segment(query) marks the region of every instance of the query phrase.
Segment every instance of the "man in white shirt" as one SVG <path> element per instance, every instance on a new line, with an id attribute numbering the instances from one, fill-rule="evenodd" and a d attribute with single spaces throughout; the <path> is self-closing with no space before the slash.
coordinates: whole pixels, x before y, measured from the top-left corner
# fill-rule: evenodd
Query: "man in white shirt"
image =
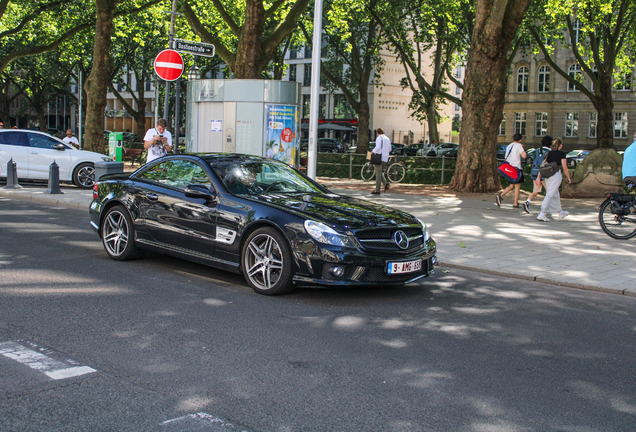
<path id="1" fill-rule="evenodd" d="M 64 142 L 71 145 L 76 148 L 79 148 L 79 143 L 77 138 L 73 136 L 71 129 L 67 129 L 66 132 L 66 136 L 61 140 Z"/>
<path id="2" fill-rule="evenodd" d="M 376 179 L 376 190 L 370 194 L 380 194 L 381 183 L 385 184 L 385 191 L 389 189 L 389 184 L 384 175 L 384 168 L 389 158 L 390 152 L 392 147 L 389 138 L 385 135 L 382 128 L 377 128 L 376 133 L 377 131 L 376 145 L 372 152 L 381 155 L 382 164 L 374 164 Z"/>
<path id="3" fill-rule="evenodd" d="M 520 170 L 522 169 L 522 159 L 526 159 L 527 155 L 520 140 L 524 137 L 518 133 L 513 136 L 513 142 L 506 147 L 506 162 Z M 521 184 L 524 180 L 523 176 L 523 172 L 521 172 L 521 178 L 519 182 L 515 184 L 511 184 L 495 197 L 497 206 L 500 207 L 504 196 L 514 188 L 515 189 L 514 196 L 514 201 L 513 208 L 518 208 L 520 207 L 518 202 Z"/>
<path id="4" fill-rule="evenodd" d="M 147 155 L 147 162 L 149 162 L 165 155 L 172 149 L 172 138 L 171 133 L 166 130 L 167 124 L 166 119 L 158 119 L 156 126 L 147 131 L 144 137 L 144 148 L 148 150 Z"/>

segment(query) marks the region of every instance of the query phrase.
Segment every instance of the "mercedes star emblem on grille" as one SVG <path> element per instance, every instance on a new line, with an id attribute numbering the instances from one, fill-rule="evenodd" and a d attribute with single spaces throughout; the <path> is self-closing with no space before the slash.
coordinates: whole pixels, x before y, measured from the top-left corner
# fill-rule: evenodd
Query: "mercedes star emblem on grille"
<path id="1" fill-rule="evenodd" d="M 396 244 L 400 249 L 404 250 L 408 248 L 409 244 L 409 240 L 407 236 L 403 231 L 399 230 L 394 233 L 393 237 Z"/>

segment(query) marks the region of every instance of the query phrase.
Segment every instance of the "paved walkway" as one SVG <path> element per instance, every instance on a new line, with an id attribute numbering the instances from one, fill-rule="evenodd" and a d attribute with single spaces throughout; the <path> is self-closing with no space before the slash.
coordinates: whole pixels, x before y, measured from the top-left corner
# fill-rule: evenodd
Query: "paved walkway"
<path id="1" fill-rule="evenodd" d="M 458 195 L 442 187 L 398 185 L 380 196 L 370 195 L 373 185 L 359 181 L 319 178 L 320 182 L 336 192 L 370 200 L 406 211 L 417 216 L 428 224 L 431 234 L 438 244 L 439 271 L 447 271 L 454 267 L 527 280 L 533 280 L 560 285 L 636 296 L 636 239 L 622 241 L 611 239 L 601 229 L 597 220 L 597 207 L 603 199 L 562 199 L 563 208 L 571 213 L 564 221 L 541 222 L 536 220 L 540 199 L 534 201 L 530 216 L 521 209 L 511 209 L 512 199 L 508 195 L 501 208 L 497 208 L 491 195 Z M 10 198 L 83 209 L 87 209 L 92 199 L 92 191 L 78 189 L 72 186 L 62 186 L 63 195 L 44 194 L 45 184 L 16 190 L 0 189 L 0 206 L 3 199 Z"/>

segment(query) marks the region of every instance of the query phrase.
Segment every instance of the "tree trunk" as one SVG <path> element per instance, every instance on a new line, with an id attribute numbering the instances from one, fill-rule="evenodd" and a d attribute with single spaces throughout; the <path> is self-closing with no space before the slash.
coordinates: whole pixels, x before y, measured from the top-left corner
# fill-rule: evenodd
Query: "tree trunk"
<path id="1" fill-rule="evenodd" d="M 497 171 L 496 150 L 497 131 L 502 119 L 505 99 L 505 87 L 508 64 L 507 55 L 530 0 L 478 0 L 476 8 L 476 16 L 467 66 L 462 106 L 463 116 L 459 144 L 459 153 L 454 177 L 450 185 L 451 189 L 468 192 L 496 192 L 501 186 Z"/>
<path id="2" fill-rule="evenodd" d="M 612 76 L 605 73 L 603 77 L 599 75 L 599 79 L 598 92 L 595 88 L 595 97 L 592 102 L 597 112 L 597 148 L 604 148 L 613 149 L 614 116 L 613 109 L 614 108 L 612 92 Z"/>
<path id="3" fill-rule="evenodd" d="M 427 100 L 426 110 L 426 114 L 429 131 L 429 143 L 433 143 L 440 144 L 439 133 L 437 123 L 437 112 L 435 104 L 436 99 L 433 95 L 431 98 Z"/>
<path id="4" fill-rule="evenodd" d="M 107 102 L 106 98 L 108 81 L 110 74 L 110 49 L 113 26 L 113 14 L 119 0 L 96 0 L 97 16 L 95 31 L 93 62 L 92 69 L 89 77 L 86 81 L 86 86 L 88 98 L 86 113 L 86 124 L 84 149 L 100 153 L 104 153 L 104 112 Z"/>
<path id="5" fill-rule="evenodd" d="M 369 135 L 370 111 L 368 100 L 368 93 L 366 92 L 360 92 L 361 99 L 357 113 L 358 117 L 357 149 L 356 152 L 360 154 L 365 154 L 369 149 L 369 143 L 371 139 Z"/>
<path id="6" fill-rule="evenodd" d="M 261 43 L 261 38 L 263 34 L 264 26 L 265 13 L 262 1 L 256 0 L 246 0 L 245 20 L 241 29 L 241 35 L 237 49 L 235 66 L 233 71 L 237 78 L 246 79 L 262 79 L 260 68 L 262 48 Z"/>

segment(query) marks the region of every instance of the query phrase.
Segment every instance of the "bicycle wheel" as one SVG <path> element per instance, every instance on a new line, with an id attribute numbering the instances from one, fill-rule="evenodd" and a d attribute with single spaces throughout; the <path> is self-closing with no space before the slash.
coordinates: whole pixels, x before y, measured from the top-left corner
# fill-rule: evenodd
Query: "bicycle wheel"
<path id="1" fill-rule="evenodd" d="M 389 183 L 397 183 L 401 182 L 404 178 L 406 173 L 406 169 L 402 164 L 398 162 L 394 162 L 387 167 L 386 172 L 386 176 Z"/>
<path id="2" fill-rule="evenodd" d="M 601 204 L 599 211 L 599 223 L 604 232 L 611 237 L 615 239 L 625 240 L 636 236 L 636 215 L 630 215 L 624 216 L 611 213 L 611 201 L 608 199 Z"/>
<path id="3" fill-rule="evenodd" d="M 362 167 L 361 172 L 361 178 L 366 181 L 373 179 L 375 175 L 375 170 L 373 165 L 368 162 Z"/>

